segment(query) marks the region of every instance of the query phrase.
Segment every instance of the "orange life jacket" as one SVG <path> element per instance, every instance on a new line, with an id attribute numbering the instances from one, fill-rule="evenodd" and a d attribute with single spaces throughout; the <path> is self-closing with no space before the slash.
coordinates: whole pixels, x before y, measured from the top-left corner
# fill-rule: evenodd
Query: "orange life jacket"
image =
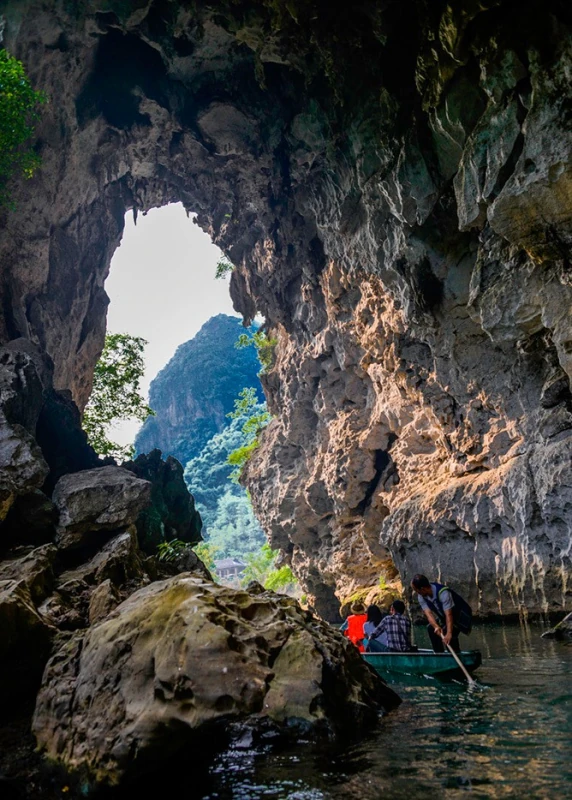
<path id="1" fill-rule="evenodd" d="M 364 635 L 363 627 L 365 622 L 367 621 L 367 614 L 361 614 L 359 615 L 350 615 L 347 619 L 348 626 L 345 632 L 346 636 L 359 648 L 360 652 L 364 652 L 364 648 L 362 642 Z"/>

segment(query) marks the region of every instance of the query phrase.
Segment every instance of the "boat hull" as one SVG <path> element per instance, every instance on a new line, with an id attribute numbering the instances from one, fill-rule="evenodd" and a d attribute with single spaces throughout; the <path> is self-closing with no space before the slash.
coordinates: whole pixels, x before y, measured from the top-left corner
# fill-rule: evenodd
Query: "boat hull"
<path id="1" fill-rule="evenodd" d="M 362 657 L 381 675 L 392 673 L 415 675 L 427 675 L 439 677 L 454 677 L 462 674 L 453 656 L 449 653 L 435 653 L 431 650 L 420 650 L 416 652 L 397 652 L 363 653 Z M 463 651 L 457 654 L 469 673 L 475 671 L 482 663 L 481 653 L 477 650 Z"/>

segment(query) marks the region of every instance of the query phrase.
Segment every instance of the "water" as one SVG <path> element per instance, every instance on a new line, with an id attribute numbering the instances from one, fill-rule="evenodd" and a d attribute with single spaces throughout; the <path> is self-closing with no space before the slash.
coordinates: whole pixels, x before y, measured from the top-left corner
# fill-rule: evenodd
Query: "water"
<path id="1" fill-rule="evenodd" d="M 266 752 L 238 749 L 220 758 L 211 772 L 213 786 L 200 796 L 205 800 L 389 800 L 417 797 L 430 791 L 437 798 L 458 798 L 467 792 L 471 799 L 486 798 L 572 799 L 572 689 L 570 685 L 572 645 L 540 639 L 542 629 L 537 626 L 484 626 L 476 628 L 468 640 L 471 647 L 482 650 L 483 665 L 476 674 L 480 688 L 470 691 L 464 683 L 398 677 L 390 682 L 404 700 L 399 709 L 381 720 L 379 728 L 363 740 L 341 750 L 317 748 L 302 740 L 297 747 L 278 750 L 269 747 Z"/>

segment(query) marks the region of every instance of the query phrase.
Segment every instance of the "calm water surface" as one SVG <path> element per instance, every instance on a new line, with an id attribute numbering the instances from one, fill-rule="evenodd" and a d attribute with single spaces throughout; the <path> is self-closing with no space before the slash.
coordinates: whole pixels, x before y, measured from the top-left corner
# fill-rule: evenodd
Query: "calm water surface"
<path id="1" fill-rule="evenodd" d="M 296 748 L 263 753 L 240 749 L 221 758 L 211 773 L 214 784 L 203 800 L 366 800 L 413 798 L 431 792 L 434 798 L 453 798 L 469 792 L 472 798 L 572 798 L 572 688 L 570 684 L 572 645 L 539 639 L 543 629 L 538 626 L 481 626 L 464 642 L 483 651 L 483 665 L 476 674 L 481 688 L 471 691 L 461 683 L 444 683 L 429 679 L 397 678 L 390 683 L 404 701 L 398 710 L 383 718 L 377 731 L 342 752 L 317 750 L 303 740 Z M 417 641 L 424 647 L 424 632 L 416 629 Z"/>

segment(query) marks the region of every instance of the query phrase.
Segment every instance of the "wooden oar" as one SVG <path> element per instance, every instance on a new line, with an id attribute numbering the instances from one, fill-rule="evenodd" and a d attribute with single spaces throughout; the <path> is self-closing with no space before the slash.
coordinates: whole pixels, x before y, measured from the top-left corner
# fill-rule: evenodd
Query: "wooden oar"
<path id="1" fill-rule="evenodd" d="M 462 671 L 467 679 L 469 686 L 473 687 L 477 685 L 477 683 L 471 676 L 460 659 L 457 654 L 454 650 L 450 645 L 450 644 L 444 641 L 444 636 L 443 641 L 451 655 L 453 656 L 459 667 Z"/>

